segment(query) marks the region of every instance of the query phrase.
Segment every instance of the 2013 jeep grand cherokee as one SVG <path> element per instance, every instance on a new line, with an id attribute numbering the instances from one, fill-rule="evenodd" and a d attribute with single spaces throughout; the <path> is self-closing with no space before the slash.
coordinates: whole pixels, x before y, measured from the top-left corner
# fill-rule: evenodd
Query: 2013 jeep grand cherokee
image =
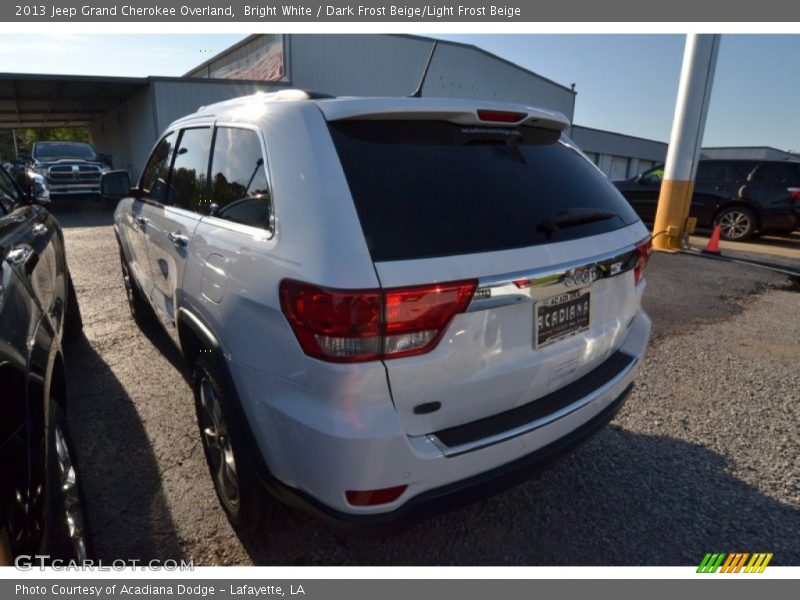
<path id="1" fill-rule="evenodd" d="M 133 193 L 126 172 L 105 174 L 102 184 L 125 194 L 114 213 L 124 280 L 132 313 L 139 319 L 152 310 L 176 337 L 192 371 L 201 439 L 220 501 L 234 525 L 251 525 L 265 506 L 264 482 L 275 495 L 344 521 L 386 521 L 485 483 L 492 486 L 571 448 L 609 421 L 626 397 L 649 337 L 651 322 L 640 306 L 651 237 L 639 218 L 611 183 L 562 133 L 568 122 L 561 114 L 521 105 L 426 98 L 318 98 L 297 90 L 257 95 L 209 106 L 172 124 L 157 143 Z"/>

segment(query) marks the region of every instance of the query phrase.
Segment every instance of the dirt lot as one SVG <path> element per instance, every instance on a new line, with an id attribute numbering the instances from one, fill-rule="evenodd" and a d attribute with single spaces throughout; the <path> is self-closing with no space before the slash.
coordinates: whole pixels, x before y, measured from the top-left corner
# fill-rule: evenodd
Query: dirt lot
<path id="1" fill-rule="evenodd" d="M 365 538 L 342 535 L 300 514 L 287 513 L 271 528 L 240 541 L 218 507 L 199 443 L 191 392 L 183 375 L 181 357 L 167 336 L 157 329 L 141 332 L 128 316 L 109 211 L 90 205 L 56 212 L 65 228 L 68 256 L 85 323 L 85 338 L 67 353 L 71 397 L 70 420 L 78 449 L 91 526 L 101 558 L 186 558 L 198 564 L 389 565 L 490 565 L 697 564 L 707 551 L 775 552 L 774 564 L 800 564 L 800 472 L 797 459 L 800 447 L 800 296 L 784 277 L 748 267 L 685 256 L 656 255 L 649 266 L 646 306 L 654 321 L 654 336 L 632 397 L 612 425 L 569 458 L 524 484 L 476 504 L 431 519 L 403 533 Z"/>

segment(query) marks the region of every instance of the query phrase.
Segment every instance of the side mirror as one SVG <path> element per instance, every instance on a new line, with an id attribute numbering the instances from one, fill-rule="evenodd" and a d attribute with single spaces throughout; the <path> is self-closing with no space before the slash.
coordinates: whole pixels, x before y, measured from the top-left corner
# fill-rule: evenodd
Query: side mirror
<path id="1" fill-rule="evenodd" d="M 128 172 L 124 170 L 118 170 L 105 173 L 101 176 L 100 183 L 100 192 L 103 197 L 112 198 L 121 198 L 131 193 L 131 187 L 130 176 Z"/>
<path id="2" fill-rule="evenodd" d="M 50 204 L 51 200 L 49 192 L 44 177 L 38 174 L 34 174 L 30 176 L 29 187 L 27 192 L 28 200 L 31 204 L 45 205 Z"/>

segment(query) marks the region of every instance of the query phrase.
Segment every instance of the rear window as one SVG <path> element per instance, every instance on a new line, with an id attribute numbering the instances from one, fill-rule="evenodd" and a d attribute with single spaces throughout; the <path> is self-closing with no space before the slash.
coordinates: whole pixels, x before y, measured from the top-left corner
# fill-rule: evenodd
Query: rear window
<path id="1" fill-rule="evenodd" d="M 638 216 L 610 182 L 578 152 L 562 141 L 558 132 L 530 127 L 512 128 L 475 127 L 437 121 L 341 121 L 328 124 L 346 176 L 373 260 L 380 262 L 503 250 L 569 240 L 608 232 L 639 221 Z"/>

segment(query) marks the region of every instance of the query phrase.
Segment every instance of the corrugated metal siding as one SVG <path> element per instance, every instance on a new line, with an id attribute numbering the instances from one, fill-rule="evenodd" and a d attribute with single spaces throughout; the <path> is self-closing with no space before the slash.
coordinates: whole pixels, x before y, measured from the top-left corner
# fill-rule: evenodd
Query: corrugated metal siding
<path id="1" fill-rule="evenodd" d="M 416 89 L 432 47 L 433 40 L 389 35 L 325 35 L 293 34 L 288 37 L 288 60 L 291 86 L 341 96 L 406 96 Z M 441 42 L 438 46 L 423 91 L 423 96 L 479 99 L 518 102 L 557 110 L 572 118 L 574 94 L 567 89 L 473 48 Z"/>
<path id="2" fill-rule="evenodd" d="M 492 57 L 474 48 L 440 44 L 435 54 L 423 93 L 424 96 L 436 96 L 516 102 L 561 111 L 571 121 L 573 116 L 574 95 L 571 91 L 521 69 Z"/>
<path id="3" fill-rule="evenodd" d="M 233 64 L 242 62 L 246 64 L 251 57 L 255 53 L 263 52 L 266 48 L 275 42 L 281 42 L 284 34 L 259 34 L 249 38 L 227 50 L 222 52 L 217 56 L 189 72 L 184 76 L 191 78 L 212 78 L 220 76 L 216 72 Z"/>
<path id="4" fill-rule="evenodd" d="M 197 111 L 199 107 L 217 102 L 251 94 L 261 91 L 269 91 L 275 89 L 273 85 L 266 82 L 262 84 L 256 83 L 241 83 L 231 80 L 217 82 L 187 79 L 178 81 L 163 81 L 155 80 L 151 84 L 155 94 L 155 108 L 159 133 L 164 130 L 170 123 L 179 118 Z"/>
<path id="5" fill-rule="evenodd" d="M 90 125 L 90 134 L 93 145 L 98 152 L 112 155 L 115 168 L 133 171 L 133 163 L 131 150 L 127 106 L 127 101 L 122 104 Z"/>
<path id="6" fill-rule="evenodd" d="M 151 86 L 139 93 L 128 101 L 128 116 L 133 168 L 131 172 L 132 180 L 137 180 L 159 133 L 157 130 L 152 111 L 152 83 Z"/>
<path id="7" fill-rule="evenodd" d="M 133 180 L 137 179 L 140 171 L 155 140 L 155 131 L 150 103 L 150 88 L 144 88 L 119 106 L 93 123 L 90 128 L 93 143 L 99 152 L 112 154 L 115 168 L 129 171 Z"/>
<path id="8" fill-rule="evenodd" d="M 719 147 L 717 148 L 703 148 L 701 151 L 701 158 L 718 159 L 743 159 L 766 160 L 781 160 L 800 161 L 800 155 L 787 152 L 775 148 L 767 147 Z"/>
<path id="9" fill-rule="evenodd" d="M 577 146 L 586 152 L 644 159 L 662 163 L 666 159 L 667 144 L 655 141 L 632 137 L 616 133 L 577 126 L 573 126 L 570 136 Z"/>
<path id="10" fill-rule="evenodd" d="M 325 35 L 293 34 L 288 37 L 288 58 L 290 81 L 293 87 L 341 96 L 406 96 L 416 89 L 431 48 L 431 43 L 423 40 L 385 35 Z"/>

